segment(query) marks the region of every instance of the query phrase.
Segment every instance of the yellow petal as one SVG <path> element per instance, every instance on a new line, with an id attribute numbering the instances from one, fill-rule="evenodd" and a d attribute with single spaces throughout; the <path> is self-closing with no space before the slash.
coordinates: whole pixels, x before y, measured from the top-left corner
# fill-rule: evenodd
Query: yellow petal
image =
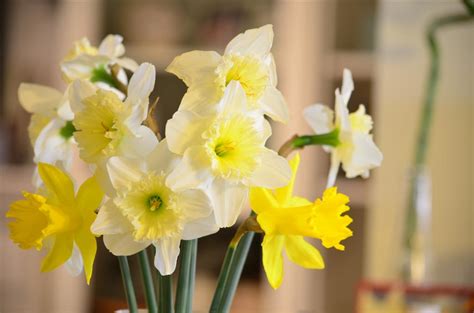
<path id="1" fill-rule="evenodd" d="M 104 194 L 104 192 L 95 178 L 96 177 L 91 177 L 84 182 L 79 189 L 76 198 L 76 204 L 77 208 L 81 211 L 85 211 L 94 212 L 101 204 Z"/>
<path id="2" fill-rule="evenodd" d="M 250 193 L 250 205 L 253 211 L 258 214 L 262 212 L 279 206 L 277 201 L 268 189 L 255 187 L 256 188 L 251 188 Z"/>
<path id="3" fill-rule="evenodd" d="M 53 247 L 43 261 L 41 267 L 41 271 L 44 272 L 52 271 L 67 261 L 70 257 L 72 253 L 73 247 L 73 235 L 70 233 L 65 233 L 56 237 Z"/>
<path id="4" fill-rule="evenodd" d="M 277 289 L 281 285 L 283 277 L 283 263 L 282 252 L 285 236 L 273 236 L 265 235 L 262 245 L 263 262 L 263 266 L 266 273 L 267 278 L 272 288 Z"/>
<path id="5" fill-rule="evenodd" d="M 40 176 L 46 187 L 53 197 L 53 204 L 72 205 L 74 202 L 74 188 L 73 183 L 67 174 L 63 172 L 58 168 L 52 165 L 44 163 L 39 163 L 38 168 Z"/>
<path id="6" fill-rule="evenodd" d="M 285 245 L 286 252 L 290 260 L 295 263 L 305 268 L 314 269 L 320 269 L 324 268 L 324 261 L 319 251 L 313 246 L 304 240 L 303 236 L 286 236 Z"/>
<path id="7" fill-rule="evenodd" d="M 275 192 L 275 196 L 278 202 L 283 205 L 287 203 L 290 199 L 291 198 L 293 193 L 294 185 L 296 178 L 297 171 L 300 163 L 300 157 L 299 153 L 296 153 L 296 154 L 289 162 L 292 173 L 291 178 L 288 185 L 284 187 L 276 189 Z"/>
<path id="8" fill-rule="evenodd" d="M 84 266 L 84 270 L 86 277 L 87 283 L 89 285 L 93 270 L 93 265 L 97 249 L 97 245 L 95 236 L 90 232 L 90 223 L 82 227 L 75 235 L 75 241 L 81 253 L 83 261 Z"/>

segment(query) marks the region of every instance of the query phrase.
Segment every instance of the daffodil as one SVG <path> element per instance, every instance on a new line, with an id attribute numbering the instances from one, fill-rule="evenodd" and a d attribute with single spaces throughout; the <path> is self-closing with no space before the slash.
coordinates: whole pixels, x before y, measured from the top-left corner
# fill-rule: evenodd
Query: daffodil
<path id="1" fill-rule="evenodd" d="M 20 248 L 25 249 L 35 248 L 40 251 L 47 243 L 51 245 L 48 253 L 41 265 L 41 270 L 45 272 L 53 270 L 71 259 L 76 246 L 80 252 L 80 259 L 83 265 L 88 284 L 92 274 L 93 264 L 97 248 L 95 237 L 89 229 L 96 217 L 95 211 L 100 205 L 104 194 L 93 177 L 83 183 L 75 196 L 73 181 L 57 167 L 42 162 L 38 166 L 40 176 L 45 186 L 47 192 L 43 195 L 24 192 L 24 199 L 12 203 L 6 217 L 14 219 L 9 223 L 10 237 Z"/>
<path id="2" fill-rule="evenodd" d="M 77 79 L 89 80 L 96 83 L 101 83 L 113 87 L 114 83 L 111 78 L 109 65 L 116 64 L 123 68 L 133 72 L 137 69 L 138 65 L 135 61 L 129 58 L 123 57 L 126 48 L 122 45 L 123 37 L 119 35 L 107 35 L 98 47 L 92 46 L 87 38 L 83 38 L 75 42 L 72 48 L 62 61 L 61 66 L 61 70 L 66 82 L 71 82 Z"/>
<path id="3" fill-rule="evenodd" d="M 327 189 L 324 193 L 322 199 L 311 202 L 306 199 L 292 195 L 296 175 L 300 160 L 298 153 L 290 162 L 292 170 L 292 177 L 289 184 L 285 187 L 273 190 L 262 188 L 252 188 L 250 194 L 250 206 L 257 215 L 257 221 L 265 234 L 262 245 L 264 268 L 270 285 L 276 289 L 281 285 L 283 277 L 283 258 L 282 254 L 284 250 L 291 261 L 305 268 L 316 269 L 324 268 L 324 262 L 319 251 L 303 238 L 310 237 L 320 239 L 324 247 L 329 248 L 333 247 L 339 250 L 344 250 L 344 246 L 339 242 L 353 235 L 348 226 L 352 220 L 348 215 L 340 215 L 350 209 L 346 204 L 350 201 L 347 196 L 338 193 L 335 187 Z"/>
<path id="4" fill-rule="evenodd" d="M 271 134 L 271 129 L 269 124 L 259 112 L 246 110 L 246 98 L 245 93 L 239 82 L 233 81 L 228 86 L 222 99 L 218 104 L 220 113 L 209 117 L 201 117 L 193 112 L 183 110 L 176 112 L 172 119 L 166 124 L 166 134 L 168 145 L 171 151 L 184 157 L 181 162 L 167 179 L 167 184 L 173 188 L 182 189 L 204 187 L 209 189 L 213 203 L 217 224 L 222 227 L 228 227 L 234 224 L 248 196 L 248 187 L 253 186 L 262 186 L 270 188 L 285 186 L 292 174 L 287 161 L 272 150 L 265 147 L 265 142 Z"/>
<path id="5" fill-rule="evenodd" d="M 280 91 L 276 88 L 277 78 L 273 56 L 270 51 L 273 43 L 273 32 L 272 25 L 266 25 L 256 29 L 251 29 L 237 36 L 228 43 L 223 56 L 213 51 L 191 51 L 176 57 L 168 67 L 167 71 L 181 78 L 188 87 L 188 91 L 184 96 L 180 105 L 180 110 L 193 111 L 200 115 L 207 115 L 219 109 L 218 103 L 222 97 L 227 86 L 233 81 L 238 81 L 244 89 L 247 100 L 248 109 L 257 109 L 277 121 L 284 122 L 288 121 L 288 110 L 284 99 Z"/>
<path id="6" fill-rule="evenodd" d="M 75 129 L 74 136 L 80 150 L 80 158 L 86 162 L 97 164 L 105 162 L 110 157 L 119 155 L 129 157 L 137 157 L 145 155 L 150 152 L 157 143 L 157 139 L 152 130 L 142 124 L 148 114 L 149 96 L 154 87 L 155 77 L 155 67 L 148 63 L 142 63 L 132 77 L 129 84 L 127 98 L 123 101 L 113 92 L 98 88 L 86 80 L 76 80 L 72 85 L 70 98 L 72 110 L 76 114 L 73 123 Z"/>
<path id="7" fill-rule="evenodd" d="M 370 134 L 373 124 L 371 116 L 365 113 L 365 109 L 364 105 L 360 105 L 357 111 L 349 114 L 347 106 L 349 99 L 354 88 L 351 72 L 344 68 L 342 90 L 336 89 L 335 94 L 336 99 L 335 106 L 335 115 L 332 110 L 321 104 L 317 104 L 307 107 L 304 111 L 304 117 L 316 134 L 321 134 L 328 133 L 335 129 L 339 129 L 339 140 L 340 144 L 335 147 L 328 147 L 325 149 L 331 153 L 331 163 L 327 187 L 333 186 L 341 163 L 347 178 L 353 178 L 360 175 L 364 178 L 369 177 L 369 170 L 381 165 L 383 157 L 382 153 L 374 143 L 372 134 Z"/>
<path id="8" fill-rule="evenodd" d="M 67 170 L 71 169 L 72 163 L 74 146 L 76 145 L 73 135 L 74 129 L 72 122 L 74 115 L 70 108 L 69 102 L 68 89 L 64 94 L 55 89 L 50 87 L 33 84 L 22 83 L 18 90 L 18 94 L 19 100 L 23 108 L 28 112 L 32 114 L 28 130 L 31 143 L 34 150 L 34 163 L 40 162 L 58 165 Z M 33 180 L 35 186 L 39 188 L 41 181 L 36 170 Z"/>
<path id="9" fill-rule="evenodd" d="M 116 196 L 108 201 L 100 208 L 97 219 L 92 226 L 92 231 L 99 235 L 103 235 L 106 247 L 115 255 L 132 255 L 152 244 L 156 247 L 155 265 L 162 275 L 170 275 L 175 269 L 181 239 L 190 240 L 216 232 L 218 228 L 215 223 L 212 214 L 211 201 L 203 190 L 195 189 L 178 191 L 166 186 L 166 178 L 179 162 L 179 157 L 168 150 L 165 139 L 145 158 L 140 160 L 132 160 L 122 157 L 113 157 L 107 162 L 107 167 L 113 186 L 116 190 Z"/>

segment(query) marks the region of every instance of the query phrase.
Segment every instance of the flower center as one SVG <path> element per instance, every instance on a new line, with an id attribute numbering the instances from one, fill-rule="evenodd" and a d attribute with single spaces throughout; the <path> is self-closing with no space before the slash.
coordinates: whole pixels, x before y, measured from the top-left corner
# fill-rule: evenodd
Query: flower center
<path id="1" fill-rule="evenodd" d="M 230 140 L 225 140 L 227 141 L 223 141 L 216 144 L 215 150 L 215 154 L 219 157 L 224 157 L 230 153 L 231 153 L 236 150 L 236 144 L 235 142 Z"/>
<path id="2" fill-rule="evenodd" d="M 163 201 L 162 201 L 160 196 L 158 195 L 152 195 L 148 200 L 149 210 L 153 212 L 161 208 L 163 204 Z"/>

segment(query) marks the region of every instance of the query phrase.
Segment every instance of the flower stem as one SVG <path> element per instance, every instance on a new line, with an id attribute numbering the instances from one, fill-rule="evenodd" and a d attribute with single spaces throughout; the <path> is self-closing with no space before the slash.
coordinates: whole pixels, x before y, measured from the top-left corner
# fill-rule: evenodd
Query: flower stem
<path id="1" fill-rule="evenodd" d="M 247 232 L 242 238 L 236 246 L 232 245 L 229 245 L 219 277 L 218 282 L 210 310 L 210 313 L 221 313 L 228 312 L 232 303 L 234 297 L 249 250 L 254 236 L 254 232 Z"/>
<path id="2" fill-rule="evenodd" d="M 158 271 L 159 289 L 160 296 L 159 299 L 160 313 L 173 313 L 174 311 L 173 305 L 172 286 L 172 279 L 171 275 L 167 275 L 163 276 Z"/>
<path id="3" fill-rule="evenodd" d="M 193 291 L 194 287 L 194 277 L 195 273 L 196 255 L 197 239 L 193 240 L 185 240 L 181 241 L 181 261 L 179 273 L 178 282 L 176 293 L 176 297 L 175 308 L 176 313 L 191 313 Z"/>
<path id="4" fill-rule="evenodd" d="M 118 259 L 121 271 L 122 279 L 129 310 L 130 313 L 138 313 L 138 308 L 134 289 L 130 269 L 129 264 L 126 256 L 118 256 Z"/>
<path id="5" fill-rule="evenodd" d="M 152 275 L 150 269 L 148 256 L 146 248 L 137 254 L 138 255 L 144 286 L 147 305 L 149 313 L 157 313 L 158 307 L 157 309 L 157 304 L 155 296 L 155 293 Z"/>
<path id="6" fill-rule="evenodd" d="M 339 129 L 335 128 L 334 130 L 328 133 L 323 134 L 311 135 L 302 135 L 304 136 L 295 135 L 282 145 L 282 146 L 278 152 L 281 156 L 287 157 L 292 151 L 303 148 L 308 145 L 319 145 L 332 146 L 334 147 L 340 144 L 339 137 Z"/>

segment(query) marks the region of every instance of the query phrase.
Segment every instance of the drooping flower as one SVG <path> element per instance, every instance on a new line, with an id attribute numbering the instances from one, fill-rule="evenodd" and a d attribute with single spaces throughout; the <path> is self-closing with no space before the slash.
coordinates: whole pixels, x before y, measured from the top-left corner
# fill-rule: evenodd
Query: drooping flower
<path id="1" fill-rule="evenodd" d="M 11 204 L 10 208 L 5 217 L 14 219 L 9 224 L 10 238 L 23 249 L 35 248 L 41 251 L 46 241 L 53 243 L 41 266 L 41 271 L 45 272 L 52 271 L 72 258 L 75 245 L 79 250 L 88 284 L 92 274 L 93 264 L 97 248 L 95 237 L 89 229 L 96 217 L 95 210 L 99 207 L 103 197 L 103 193 L 93 177 L 83 183 L 75 196 L 73 183 L 69 177 L 57 167 L 41 162 L 38 166 L 40 176 L 46 188 L 46 194 L 42 195 L 23 192 L 25 200 L 19 200 Z"/>
<path id="2" fill-rule="evenodd" d="M 103 235 L 106 247 L 115 255 L 132 255 L 152 244 L 156 247 L 155 265 L 162 275 L 170 275 L 175 269 L 181 240 L 192 240 L 215 232 L 219 229 L 215 224 L 210 200 L 204 191 L 197 189 L 178 191 L 166 185 L 166 178 L 179 162 L 179 157 L 168 150 L 165 139 L 143 160 L 132 160 L 121 157 L 112 157 L 107 164 L 108 172 L 117 195 L 105 203 L 99 211 L 98 217 L 92 226 L 92 231 L 99 235 Z"/>
<path id="3" fill-rule="evenodd" d="M 18 94 L 19 100 L 23 108 L 28 112 L 32 114 L 28 129 L 30 140 L 34 150 L 34 163 L 40 162 L 58 165 L 67 170 L 71 169 L 73 156 L 73 149 L 76 144 L 73 137 L 74 127 L 72 123 L 74 115 L 70 108 L 68 94 L 68 90 L 63 94 L 55 89 L 49 87 L 33 84 L 22 83 L 18 90 Z M 41 181 L 36 171 L 33 180 L 35 186 L 39 187 Z"/>
<path id="4" fill-rule="evenodd" d="M 250 206 L 257 215 L 257 221 L 264 232 L 262 247 L 264 268 L 270 285 L 275 289 L 280 286 L 283 278 L 283 258 L 282 254 L 284 250 L 291 261 L 305 268 L 316 269 L 324 268 L 324 262 L 319 251 L 303 238 L 310 237 L 320 239 L 324 247 L 329 248 L 333 247 L 339 250 L 344 250 L 344 246 L 340 244 L 340 241 L 352 236 L 352 232 L 347 226 L 353 221 L 348 215 L 340 215 L 350 209 L 346 204 L 350 201 L 347 196 L 338 193 L 335 187 L 330 188 L 325 191 L 322 198 L 312 202 L 304 198 L 293 196 L 293 189 L 296 175 L 300 160 L 298 153 L 290 162 L 292 170 L 292 177 L 289 184 L 285 187 L 273 190 L 262 188 L 252 188 L 250 194 Z"/>
<path id="5" fill-rule="evenodd" d="M 140 157 L 150 152 L 157 143 L 157 139 L 154 133 L 147 127 L 142 124 L 148 114 L 149 96 L 154 87 L 155 77 L 155 67 L 148 63 L 142 63 L 130 80 L 127 98 L 123 101 L 113 92 L 97 88 L 86 80 L 78 80 L 73 83 L 70 99 L 72 109 L 75 114 L 73 124 L 75 128 L 74 137 L 78 144 L 81 159 L 89 163 L 102 163 L 112 156 Z"/>
<path id="6" fill-rule="evenodd" d="M 123 37 L 119 35 L 107 35 L 98 47 L 92 46 L 87 38 L 83 38 L 75 42 L 72 48 L 62 61 L 61 68 L 64 78 L 66 82 L 71 82 L 77 79 L 89 80 L 93 82 L 102 83 L 113 87 L 114 83 L 111 79 L 109 65 L 118 65 L 133 72 L 137 69 L 138 65 L 134 60 L 123 56 L 125 53 L 125 48 L 122 43 Z"/>
<path id="7" fill-rule="evenodd" d="M 271 134 L 271 129 L 269 124 L 259 112 L 246 110 L 246 98 L 245 93 L 239 82 L 233 81 L 228 86 L 221 101 L 217 105 L 219 109 L 219 113 L 213 116 L 201 117 L 193 112 L 183 110 L 176 112 L 172 119 L 166 124 L 166 134 L 168 145 L 171 151 L 184 157 L 181 162 L 167 179 L 167 184 L 173 188 L 182 190 L 189 188 L 206 187 L 210 192 L 217 224 L 221 227 L 228 227 L 234 224 L 243 206 L 246 202 L 249 186 L 261 186 L 272 188 L 284 186 L 292 175 L 287 160 L 265 147 L 265 142 Z"/>
<path id="8" fill-rule="evenodd" d="M 365 109 L 364 105 L 360 105 L 357 111 L 349 114 L 347 106 L 349 99 L 354 88 L 351 72 L 347 69 L 344 69 L 342 90 L 336 89 L 335 94 L 336 99 L 335 106 L 335 113 L 325 105 L 317 104 L 307 107 L 304 111 L 304 117 L 316 134 L 321 134 L 328 133 L 335 129 L 339 129 L 339 138 L 340 144 L 335 147 L 328 147 L 325 149 L 331 153 L 331 165 L 328 180 L 328 187 L 333 186 L 341 163 L 347 178 L 353 178 L 360 175 L 364 178 L 369 177 L 369 170 L 379 166 L 382 162 L 383 156 L 381 152 L 373 141 L 373 137 L 370 133 L 373 123 L 371 116 L 365 113 Z"/>
<path id="9" fill-rule="evenodd" d="M 185 53 L 175 58 L 172 63 L 168 66 L 167 71 L 174 74 L 183 80 L 188 87 L 188 92 L 184 95 L 179 109 L 192 111 L 200 115 L 207 115 L 219 109 L 218 103 L 222 97 L 227 86 L 233 81 L 238 81 L 244 89 L 247 100 L 248 109 L 257 109 L 277 121 L 284 122 L 288 121 L 288 110 L 284 99 L 280 91 L 276 88 L 277 82 L 277 76 L 273 57 L 270 51 L 273 43 L 273 32 L 272 25 L 267 25 L 256 29 L 252 29 L 240 34 L 230 41 L 226 48 L 223 56 L 213 51 L 193 51 Z"/>

